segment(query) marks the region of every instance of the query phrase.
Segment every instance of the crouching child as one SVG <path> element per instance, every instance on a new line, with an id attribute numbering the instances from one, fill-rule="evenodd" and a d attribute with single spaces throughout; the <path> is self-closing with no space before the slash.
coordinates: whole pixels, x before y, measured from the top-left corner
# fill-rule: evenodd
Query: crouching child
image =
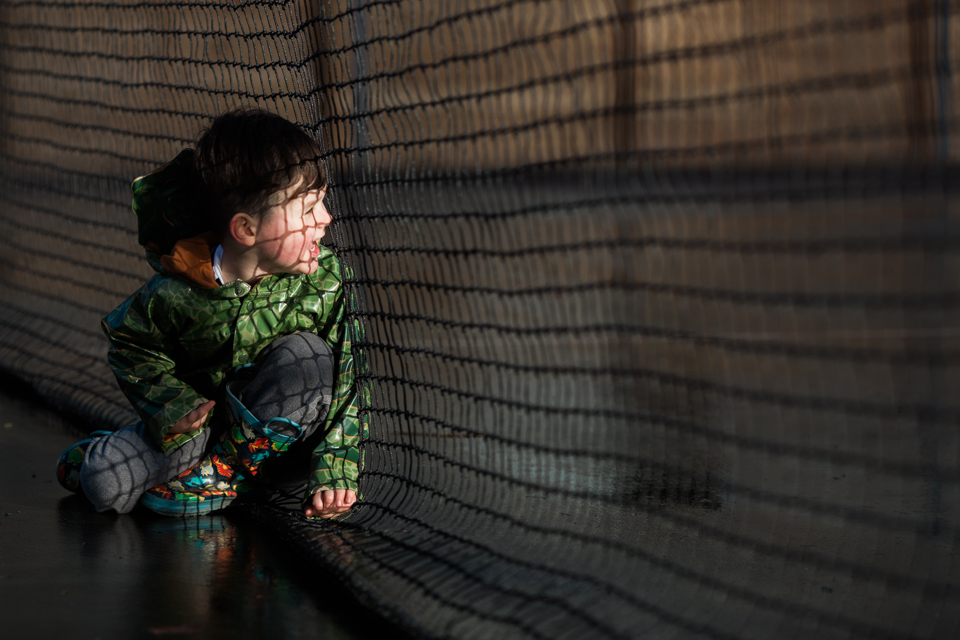
<path id="1" fill-rule="evenodd" d="M 141 421 L 112 433 L 98 432 L 64 452 L 56 470 L 63 487 L 84 493 L 99 511 L 129 512 L 138 502 L 157 513 L 175 516 L 198 515 L 222 508 L 263 488 L 263 469 L 282 470 L 292 452 L 308 446 L 309 467 L 303 509 L 307 517 L 332 517 L 347 512 L 356 502 L 359 428 L 350 337 L 339 260 L 319 242 L 331 220 L 324 204 L 326 180 L 317 142 L 292 123 L 260 110 L 240 110 L 217 117 L 199 139 L 195 150 L 185 150 L 172 162 L 133 183 L 140 242 L 157 274 L 102 321 L 111 346 L 107 360 Z"/>

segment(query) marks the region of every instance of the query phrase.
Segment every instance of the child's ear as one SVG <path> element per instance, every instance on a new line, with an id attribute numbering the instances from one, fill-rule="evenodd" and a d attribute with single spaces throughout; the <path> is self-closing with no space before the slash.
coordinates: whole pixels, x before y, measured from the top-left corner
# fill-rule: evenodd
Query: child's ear
<path id="1" fill-rule="evenodd" d="M 235 241 L 244 246 L 251 246 L 255 243 L 257 227 L 257 221 L 249 215 L 244 213 L 237 213 L 231 218 L 228 229 L 230 235 Z"/>

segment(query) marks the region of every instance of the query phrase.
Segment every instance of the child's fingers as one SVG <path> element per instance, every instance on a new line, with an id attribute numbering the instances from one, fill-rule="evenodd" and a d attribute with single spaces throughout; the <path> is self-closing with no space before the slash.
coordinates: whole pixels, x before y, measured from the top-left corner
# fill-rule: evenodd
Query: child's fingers
<path id="1" fill-rule="evenodd" d="M 324 511 L 323 496 L 323 492 L 318 492 L 311 497 L 310 504 L 305 508 L 304 512 L 307 517 L 320 517 Z"/>
<path id="2" fill-rule="evenodd" d="M 356 501 L 356 492 L 351 490 L 336 489 L 319 492 L 313 495 L 311 504 L 305 508 L 304 512 L 307 517 L 312 517 L 331 518 L 346 512 L 351 508 Z"/>
<path id="3" fill-rule="evenodd" d="M 207 415 L 212 409 L 216 401 L 209 400 L 191 411 L 179 421 L 171 431 L 180 433 L 198 430 L 203 426 Z"/>
<path id="4" fill-rule="evenodd" d="M 336 500 L 331 512 L 335 515 L 337 515 L 348 512 L 356 500 L 356 491 L 339 489 L 335 491 Z"/>
<path id="5" fill-rule="evenodd" d="M 320 492 L 311 496 L 310 504 L 305 507 L 304 511 L 306 516 L 309 517 L 319 516 L 319 515 L 323 508 L 322 496 Z"/>
<path id="6" fill-rule="evenodd" d="M 195 424 L 198 423 L 202 423 L 203 420 L 212 409 L 216 403 L 212 400 L 210 400 L 197 407 L 188 414 L 188 419 Z M 195 426 L 194 428 L 199 428 Z"/>
<path id="7" fill-rule="evenodd" d="M 184 416 L 179 420 L 169 429 L 169 433 L 178 434 L 197 430 L 203 427 L 207 415 L 212 409 L 216 402 L 211 400 L 197 407 Z"/>

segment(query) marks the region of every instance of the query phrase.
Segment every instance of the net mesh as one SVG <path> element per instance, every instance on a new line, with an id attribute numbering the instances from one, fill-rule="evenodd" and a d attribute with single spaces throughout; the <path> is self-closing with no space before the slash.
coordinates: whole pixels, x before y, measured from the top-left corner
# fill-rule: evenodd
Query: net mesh
<path id="1" fill-rule="evenodd" d="M 258 511 L 259 518 L 330 570 L 370 606 L 422 637 L 819 637 L 954 637 L 960 624 L 957 590 L 958 421 L 958 251 L 956 79 L 958 10 L 949 0 L 831 0 L 381 1 L 325 0 L 315 2 L 0 2 L 0 366 L 29 381 L 59 405 L 103 425 L 122 426 L 135 418 L 108 371 L 99 320 L 152 274 L 137 244 L 128 183 L 178 154 L 212 115 L 242 105 L 259 105 L 297 122 L 321 141 L 330 174 L 331 245 L 350 270 L 352 317 L 359 321 L 368 437 L 363 441 L 362 504 L 342 523 L 306 522 L 292 495 Z"/>

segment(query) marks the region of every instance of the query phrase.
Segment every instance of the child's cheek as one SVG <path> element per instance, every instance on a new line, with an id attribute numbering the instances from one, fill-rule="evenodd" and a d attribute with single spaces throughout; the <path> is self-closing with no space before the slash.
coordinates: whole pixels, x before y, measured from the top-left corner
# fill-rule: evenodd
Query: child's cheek
<path id="1" fill-rule="evenodd" d="M 302 238 L 300 238 L 296 235 L 292 235 L 284 239 L 280 249 L 279 259 L 286 261 L 294 260 L 301 254 L 303 243 Z"/>

